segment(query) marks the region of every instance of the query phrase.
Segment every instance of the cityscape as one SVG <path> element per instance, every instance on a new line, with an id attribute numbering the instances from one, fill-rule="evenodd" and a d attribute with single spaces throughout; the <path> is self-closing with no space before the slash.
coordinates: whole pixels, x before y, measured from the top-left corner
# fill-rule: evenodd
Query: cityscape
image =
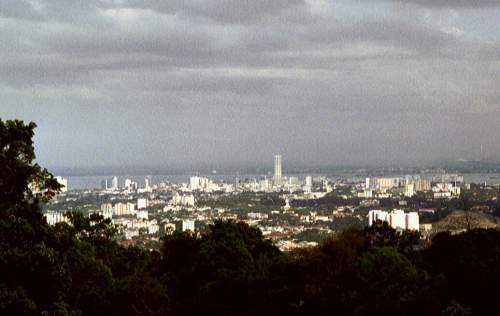
<path id="1" fill-rule="evenodd" d="M 468 316 L 499 315 L 500 269 L 500 0 L 5 0 L 0 0 L 0 316 L 255 316 L 295 315 L 300 316 Z"/>
<path id="2" fill-rule="evenodd" d="M 125 245 L 141 245 L 157 249 L 162 236 L 176 232 L 200 233 L 216 220 L 242 221 L 256 227 L 282 251 L 289 251 L 297 248 L 312 247 L 352 226 L 370 226 L 377 221 L 386 221 L 393 229 L 419 231 L 423 238 L 429 238 L 441 231 L 463 232 L 470 223 L 456 214 L 450 214 L 449 209 L 460 202 L 462 190 L 486 196 L 470 206 L 482 210 L 473 221 L 477 227 L 497 227 L 497 196 L 488 192 L 499 192 L 500 183 L 466 183 L 463 175 L 446 173 L 438 169 L 433 173 L 392 176 L 368 176 L 363 179 L 358 175 L 357 179 L 335 178 L 319 175 L 287 176 L 282 155 L 274 155 L 274 164 L 268 175 L 237 177 L 226 176 L 226 180 L 214 180 L 209 176 L 190 176 L 186 182 L 176 182 L 162 181 L 154 184 L 151 177 L 144 177 L 141 184 L 129 178 L 115 177 L 102 179 L 100 188 L 72 190 L 67 178 L 56 177 L 57 181 L 64 186 L 53 202 L 46 206 L 45 215 L 50 225 L 70 220 L 64 214 L 69 211 L 78 211 L 88 215 L 97 214 L 110 219 L 118 229 L 120 242 Z M 491 181 L 494 177 L 485 173 L 484 178 Z"/>

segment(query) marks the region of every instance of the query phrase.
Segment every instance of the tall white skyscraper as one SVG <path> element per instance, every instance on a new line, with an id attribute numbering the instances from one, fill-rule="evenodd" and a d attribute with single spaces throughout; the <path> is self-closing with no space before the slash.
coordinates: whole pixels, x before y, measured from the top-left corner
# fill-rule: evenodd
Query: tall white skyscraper
<path id="1" fill-rule="evenodd" d="M 282 182 L 282 156 L 280 155 L 275 155 L 274 158 L 274 180 L 275 184 L 280 185 Z"/>
<path id="2" fill-rule="evenodd" d="M 125 188 L 127 189 L 131 189 L 132 185 L 132 180 L 130 179 L 126 179 L 125 182 Z"/>

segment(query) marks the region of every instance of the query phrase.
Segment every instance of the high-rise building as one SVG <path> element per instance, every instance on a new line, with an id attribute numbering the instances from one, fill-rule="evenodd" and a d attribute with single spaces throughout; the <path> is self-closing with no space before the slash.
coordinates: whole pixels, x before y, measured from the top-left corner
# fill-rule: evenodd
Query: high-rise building
<path id="1" fill-rule="evenodd" d="M 402 229 L 406 229 L 406 215 L 403 210 L 393 210 L 389 215 L 389 222 L 391 226 L 395 229 L 399 228 Z"/>
<path id="2" fill-rule="evenodd" d="M 186 206 L 191 207 L 195 205 L 195 200 L 193 195 L 191 194 L 183 194 L 181 195 L 176 192 L 175 192 L 172 197 L 171 203 L 172 205 L 181 206 Z"/>
<path id="3" fill-rule="evenodd" d="M 387 222 L 392 228 L 397 229 L 419 230 L 419 217 L 418 212 L 412 212 L 406 213 L 402 210 L 393 210 L 392 212 L 388 212 L 379 210 L 370 210 L 368 214 L 368 225 L 372 226 L 376 220 Z"/>
<path id="4" fill-rule="evenodd" d="M 312 191 L 313 181 L 312 182 L 312 177 L 310 176 L 306 176 L 305 181 L 304 192 L 309 193 Z"/>
<path id="5" fill-rule="evenodd" d="M 312 177 L 310 176 L 306 176 L 305 181 L 305 185 L 309 187 L 312 187 L 313 183 L 312 181 Z"/>
<path id="6" fill-rule="evenodd" d="M 213 183 L 210 179 L 203 177 L 193 176 L 195 177 L 190 177 L 190 181 L 189 188 L 192 190 L 209 191 L 213 189 Z"/>
<path id="7" fill-rule="evenodd" d="M 406 214 L 406 229 L 413 230 L 419 230 L 419 216 L 417 212 L 410 212 Z"/>
<path id="8" fill-rule="evenodd" d="M 138 199 L 137 200 L 137 209 L 145 209 L 148 207 L 148 203 L 149 204 L 147 199 L 145 198 L 140 198 Z"/>
<path id="9" fill-rule="evenodd" d="M 101 181 L 101 187 L 104 191 L 105 190 L 109 189 L 108 179 L 105 179 Z"/>
<path id="10" fill-rule="evenodd" d="M 126 189 L 130 190 L 132 186 L 132 180 L 130 179 L 126 179 L 125 182 L 125 189 Z"/>
<path id="11" fill-rule="evenodd" d="M 276 185 L 281 185 L 282 181 L 282 156 L 280 155 L 275 155 L 274 158 L 274 181 Z"/>
<path id="12" fill-rule="evenodd" d="M 372 188 L 371 186 L 372 182 L 370 178 L 368 176 L 365 181 L 365 187 L 366 189 L 370 189 Z"/>
<path id="13" fill-rule="evenodd" d="M 431 181 L 422 179 L 415 182 L 415 191 L 417 192 L 426 191 L 430 191 L 431 189 Z"/>
<path id="14" fill-rule="evenodd" d="M 383 221 L 388 221 L 388 218 L 389 216 L 387 212 L 379 210 L 370 210 L 368 214 L 368 225 L 371 226 L 372 226 L 374 222 L 378 220 Z"/>
<path id="15" fill-rule="evenodd" d="M 113 190 L 117 190 L 118 188 L 118 179 L 115 175 L 112 179 L 112 185 L 111 189 Z"/>
<path id="16" fill-rule="evenodd" d="M 415 195 L 415 184 L 413 183 L 407 183 L 406 185 L 405 183 L 405 188 L 404 195 L 407 197 L 411 197 Z"/>

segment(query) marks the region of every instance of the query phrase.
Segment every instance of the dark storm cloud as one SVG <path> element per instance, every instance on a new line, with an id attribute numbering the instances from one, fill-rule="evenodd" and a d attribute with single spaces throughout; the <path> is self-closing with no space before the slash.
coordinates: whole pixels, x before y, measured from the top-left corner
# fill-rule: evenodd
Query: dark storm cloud
<path id="1" fill-rule="evenodd" d="M 474 147 L 473 141 L 489 144 L 492 158 L 499 152 L 497 123 L 500 119 L 500 93 L 498 89 L 500 33 L 490 27 L 500 15 L 500 11 L 492 6 L 487 15 L 480 10 L 466 16 L 463 9 L 488 6 L 486 1 L 466 2 L 454 1 L 455 5 L 444 5 L 446 1 L 407 1 L 420 6 L 393 6 L 393 1 L 316 0 L 304 1 L 210 1 L 60 0 L 18 1 L 0 0 L 0 116 L 25 118 L 39 122 L 37 139 L 41 161 L 51 165 L 138 164 L 177 162 L 267 162 L 274 152 L 281 152 L 290 160 L 307 163 L 430 161 L 452 159 Z M 435 10 L 431 7 L 448 8 L 457 10 Z"/>

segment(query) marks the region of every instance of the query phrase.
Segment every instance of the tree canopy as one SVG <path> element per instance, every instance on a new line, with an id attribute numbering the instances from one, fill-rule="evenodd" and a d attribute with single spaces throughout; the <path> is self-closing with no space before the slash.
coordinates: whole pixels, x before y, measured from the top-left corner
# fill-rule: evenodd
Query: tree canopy
<path id="1" fill-rule="evenodd" d="M 238 315 L 266 315 L 287 314 L 310 315 L 486 315 L 495 310 L 496 295 L 500 292 L 500 232 L 496 230 L 473 229 L 458 235 L 440 233 L 429 243 L 424 243 L 416 232 L 399 232 L 380 222 L 369 228 L 353 228 L 312 248 L 283 253 L 264 237 L 258 228 L 231 221 L 215 221 L 202 234 L 178 233 L 164 237 L 160 251 L 150 251 L 137 247 L 123 247 L 115 241 L 115 230 L 110 221 L 98 215 L 87 217 L 79 213 L 69 213 L 70 222 L 48 226 L 39 206 L 57 193 L 59 186 L 51 174 L 36 164 L 32 138 L 36 124 L 0 120 L 0 315 L 197 315 L 201 314 Z"/>

